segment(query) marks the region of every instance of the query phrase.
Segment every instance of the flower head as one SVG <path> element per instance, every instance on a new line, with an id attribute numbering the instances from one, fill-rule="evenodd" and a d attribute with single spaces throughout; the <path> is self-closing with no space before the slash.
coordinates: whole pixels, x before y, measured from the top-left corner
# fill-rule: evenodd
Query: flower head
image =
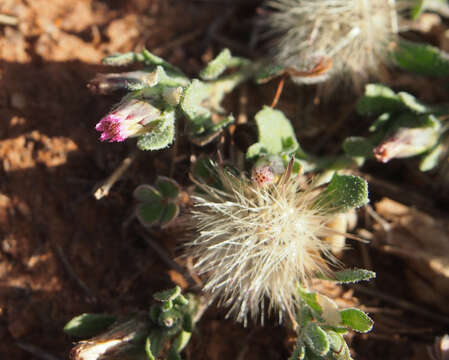
<path id="1" fill-rule="evenodd" d="M 130 137 L 134 137 L 142 135 L 149 131 L 150 123 L 161 117 L 161 111 L 150 103 L 148 101 L 135 99 L 130 99 L 123 102 L 114 110 L 102 118 L 96 126 L 96 130 L 101 132 L 100 139 L 101 141 L 120 142 Z"/>
<path id="2" fill-rule="evenodd" d="M 328 77 L 334 77 L 348 71 L 354 75 L 365 77 L 376 72 L 380 63 L 387 62 L 389 44 L 394 41 L 398 32 L 397 15 L 399 8 L 407 2 L 400 0 L 270 0 L 265 3 L 273 10 L 262 22 L 269 26 L 271 35 L 278 35 L 273 52 L 278 63 L 304 72 L 309 71 L 325 60 L 332 66 L 326 74 L 318 76 L 306 76 L 293 79 L 306 83 L 323 81 Z"/>
<path id="3" fill-rule="evenodd" d="M 325 225 L 334 217 L 324 207 L 324 201 L 318 201 L 318 193 L 309 189 L 302 189 L 298 177 L 289 177 L 286 170 L 277 183 L 268 183 L 262 186 L 247 179 L 234 176 L 223 169 L 217 169 L 218 177 L 223 186 L 223 191 L 201 183 L 202 193 L 193 198 L 196 204 L 192 214 L 198 233 L 197 238 L 188 244 L 187 252 L 196 260 L 195 268 L 207 278 L 203 289 L 230 309 L 229 313 L 234 314 L 238 321 L 246 321 L 249 313 L 255 319 L 259 314 L 263 322 L 264 308 L 268 299 L 268 309 L 279 314 L 279 320 L 285 310 L 292 316 L 295 309 L 298 281 L 305 285 L 312 274 L 328 272 L 328 262 L 336 262 L 330 251 L 332 245 L 323 240 L 325 236 L 335 233 Z"/>

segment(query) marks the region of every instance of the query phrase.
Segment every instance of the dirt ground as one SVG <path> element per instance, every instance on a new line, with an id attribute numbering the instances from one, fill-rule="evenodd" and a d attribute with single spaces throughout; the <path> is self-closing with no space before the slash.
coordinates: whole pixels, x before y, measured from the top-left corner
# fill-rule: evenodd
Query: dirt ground
<path id="1" fill-rule="evenodd" d="M 258 1 L 224 1 L 102 0 L 1 0 L 0 13 L 17 17 L 17 25 L 0 25 L 0 358 L 11 360 L 40 359 L 50 355 L 55 359 L 67 359 L 72 343 L 62 330 L 64 324 L 75 315 L 85 312 L 122 312 L 148 308 L 152 293 L 182 280 L 178 274 L 169 268 L 139 235 L 141 230 L 135 221 L 123 232 L 123 225 L 133 212 L 132 192 L 138 184 L 151 182 L 157 174 L 168 175 L 172 150 L 141 154 L 126 174 L 114 187 L 109 196 L 98 201 L 90 194 L 94 186 L 109 175 L 133 149 L 133 142 L 116 144 L 100 143 L 94 125 L 120 97 L 114 96 L 94 96 L 85 85 L 97 73 L 111 70 L 100 64 L 104 55 L 146 48 L 177 65 L 189 74 L 195 74 L 216 51 L 225 46 L 242 55 L 248 55 L 246 44 Z M 377 248 L 354 244 L 344 257 L 347 265 L 364 266 L 368 263 L 379 275 L 369 289 L 371 293 L 355 291 L 360 303 L 373 315 L 376 325 L 372 333 L 351 337 L 352 350 L 355 359 L 427 359 L 426 347 L 447 330 L 449 322 L 433 321 L 423 313 L 403 306 L 397 302 L 402 300 L 430 313 L 442 314 L 442 309 L 417 299 L 410 290 L 405 259 Z M 225 311 L 211 307 L 198 325 L 198 331 L 185 352 L 185 359 L 286 359 L 292 349 L 291 332 L 273 324 L 245 328 L 224 318 Z M 448 196 L 438 188 L 430 186 L 406 165 L 397 164 L 388 168 L 372 165 L 363 170 L 369 173 L 381 173 L 380 178 L 400 181 L 414 176 L 409 189 L 427 200 L 420 202 L 424 211 L 434 211 L 447 219 Z M 304 126 L 304 145 L 311 144 L 332 119 L 324 105 L 307 111 L 322 114 L 323 128 L 309 128 Z M 176 257 L 179 234 L 171 229 L 150 235 Z M 398 76 L 405 86 L 439 102 L 444 93 L 435 89 L 433 96 L 421 86 Z M 380 179 L 372 185 L 372 202 L 391 194 Z M 174 176 L 182 185 L 187 183 L 188 160 L 177 164 Z M 268 104 L 276 86 L 269 85 L 257 91 Z M 283 101 L 288 113 L 294 114 L 303 104 L 292 105 L 287 95 Z M 403 193 L 395 192 L 398 200 L 414 206 Z M 309 92 L 303 89 L 292 89 L 293 97 Z M 240 21 L 228 21 L 229 8 Z M 260 98 L 255 97 L 253 107 L 262 105 Z M 343 293 L 348 297 L 354 290 L 346 289 Z M 362 225 L 368 216 L 362 212 Z M 345 129 L 335 142 L 341 141 Z M 329 150 L 329 145 L 323 145 L 323 151 Z M 393 300 L 378 294 L 391 296 Z"/>

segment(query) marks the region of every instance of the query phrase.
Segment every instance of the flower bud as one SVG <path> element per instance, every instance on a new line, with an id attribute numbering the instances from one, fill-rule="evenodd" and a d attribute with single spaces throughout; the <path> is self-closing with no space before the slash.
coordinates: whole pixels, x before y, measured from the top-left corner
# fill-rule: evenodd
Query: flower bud
<path id="1" fill-rule="evenodd" d="M 404 158 L 417 155 L 431 149 L 436 143 L 439 137 L 438 129 L 434 127 L 429 127 L 425 128 L 400 128 L 391 136 L 378 145 L 373 151 L 375 158 L 379 161 L 385 163 L 395 158 Z"/>
<path id="2" fill-rule="evenodd" d="M 102 118 L 96 126 L 96 130 L 101 132 L 100 139 L 101 141 L 120 142 L 130 137 L 136 137 L 144 134 L 149 131 L 149 124 L 161 117 L 161 111 L 149 102 L 144 100 L 131 99 L 123 102 L 114 110 Z"/>
<path id="3" fill-rule="evenodd" d="M 277 156 L 263 156 L 255 163 L 252 169 L 251 174 L 251 180 L 259 186 L 265 186 L 273 183 L 277 181 L 280 174 L 282 174 L 285 169 L 281 158 Z"/>
<path id="4" fill-rule="evenodd" d="M 118 90 L 128 89 L 129 88 L 141 84 L 145 84 L 150 81 L 151 73 L 143 71 L 133 71 L 131 72 L 117 73 L 97 74 L 94 79 L 91 80 L 87 86 L 92 93 L 105 95 L 113 93 Z"/>

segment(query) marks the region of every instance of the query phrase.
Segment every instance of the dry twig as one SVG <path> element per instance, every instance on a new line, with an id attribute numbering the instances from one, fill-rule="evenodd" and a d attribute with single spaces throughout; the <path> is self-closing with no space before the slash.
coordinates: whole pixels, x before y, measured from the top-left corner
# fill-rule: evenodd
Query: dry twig
<path id="1" fill-rule="evenodd" d="M 139 150 L 135 149 L 129 156 L 125 158 L 117 169 L 105 180 L 94 188 L 92 192 L 97 201 L 104 197 L 108 195 L 110 190 L 115 183 L 119 180 L 137 157 Z"/>

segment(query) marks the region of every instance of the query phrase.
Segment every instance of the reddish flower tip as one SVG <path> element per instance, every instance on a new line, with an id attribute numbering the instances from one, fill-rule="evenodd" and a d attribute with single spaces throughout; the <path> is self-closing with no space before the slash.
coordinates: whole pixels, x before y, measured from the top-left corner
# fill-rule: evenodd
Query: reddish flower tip
<path id="1" fill-rule="evenodd" d="M 99 123 L 96 125 L 95 129 L 100 132 L 103 132 L 100 136 L 100 141 L 119 142 L 126 140 L 122 128 L 121 119 L 110 114 L 101 119 Z"/>

